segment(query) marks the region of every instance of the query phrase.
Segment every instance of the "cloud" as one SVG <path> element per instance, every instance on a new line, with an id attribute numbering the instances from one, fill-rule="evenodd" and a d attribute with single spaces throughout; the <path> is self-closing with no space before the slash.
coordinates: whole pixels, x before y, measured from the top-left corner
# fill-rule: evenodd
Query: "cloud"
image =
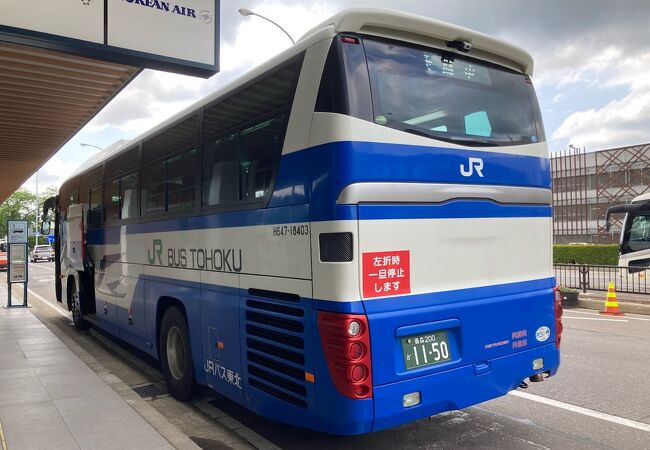
<path id="1" fill-rule="evenodd" d="M 220 72 L 209 79 L 203 79 L 151 70 L 145 70 L 90 122 L 83 130 L 97 132 L 110 127 L 120 130 L 124 137 L 134 137 L 168 118 L 208 94 L 225 85 L 243 73 L 262 63 L 291 46 L 291 42 L 284 33 L 273 25 L 258 17 L 240 17 L 232 17 L 236 24 L 234 33 L 227 33 L 232 36 L 231 40 L 222 39 L 220 51 Z M 296 39 L 309 29 L 335 12 L 334 8 L 325 2 L 317 2 L 306 6 L 302 4 L 285 4 L 278 2 L 260 2 L 250 6 L 255 12 L 272 18 L 282 26 Z"/>
<path id="2" fill-rule="evenodd" d="M 81 164 L 82 160 L 80 159 L 69 161 L 64 161 L 61 157 L 54 155 L 38 172 L 38 188 L 39 192 L 44 192 L 45 189 L 52 186 L 59 187 L 66 178 Z M 33 192 L 36 192 L 36 173 L 31 178 L 24 183 L 23 187 Z"/>
<path id="3" fill-rule="evenodd" d="M 636 144 L 650 141 L 650 128 L 646 127 L 650 115 L 650 86 L 642 85 L 634 88 L 622 99 L 611 101 L 601 108 L 575 112 L 565 119 L 561 126 L 553 134 L 553 139 L 566 141 L 578 146 L 585 146 L 589 149 L 602 149 Z"/>

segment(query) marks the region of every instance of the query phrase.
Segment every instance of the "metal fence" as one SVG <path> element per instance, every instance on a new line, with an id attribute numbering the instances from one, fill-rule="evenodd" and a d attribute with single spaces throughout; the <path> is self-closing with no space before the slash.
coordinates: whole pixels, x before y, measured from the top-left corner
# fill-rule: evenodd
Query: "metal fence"
<path id="1" fill-rule="evenodd" d="M 609 282 L 614 282 L 616 291 L 620 292 L 642 294 L 646 294 L 650 293 L 648 282 L 647 280 L 650 275 L 650 271 L 643 270 L 637 271 L 631 270 L 627 267 L 615 266 L 603 266 L 568 264 L 554 264 L 554 270 L 558 285 L 566 287 L 580 289 L 584 292 L 591 290 L 607 291 Z"/>

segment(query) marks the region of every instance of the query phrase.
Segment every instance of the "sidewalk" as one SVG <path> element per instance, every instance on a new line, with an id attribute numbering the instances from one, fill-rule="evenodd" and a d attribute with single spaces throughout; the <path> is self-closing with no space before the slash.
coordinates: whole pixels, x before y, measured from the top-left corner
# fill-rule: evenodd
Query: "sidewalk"
<path id="1" fill-rule="evenodd" d="M 4 443 L 8 450 L 29 449 L 138 449 L 171 449 L 175 448 L 160 433 L 125 401 L 108 382 L 111 376 L 120 384 L 116 377 L 107 371 L 105 378 L 96 373 L 74 353 L 27 309 L 20 308 L 10 309 L 0 308 L 0 438 L 4 435 L 5 443 L 0 442 L 0 449 Z M 187 437 L 181 442 L 195 448 Z M 0 300 L 6 304 L 5 296 L 0 296 Z"/>

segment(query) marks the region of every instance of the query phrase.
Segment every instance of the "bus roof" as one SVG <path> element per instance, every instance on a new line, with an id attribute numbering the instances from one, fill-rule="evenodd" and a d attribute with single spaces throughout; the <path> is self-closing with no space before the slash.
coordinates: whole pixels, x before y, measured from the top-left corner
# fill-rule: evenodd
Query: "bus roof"
<path id="1" fill-rule="evenodd" d="M 462 40 L 470 42 L 472 46 L 471 55 L 531 75 L 533 70 L 533 60 L 529 53 L 520 47 L 497 39 L 476 31 L 437 20 L 395 10 L 380 8 L 351 8 L 340 12 L 310 30 L 301 37 L 296 44 L 215 91 L 131 140 L 120 140 L 81 164 L 68 179 L 73 178 L 95 167 L 139 142 L 180 121 L 199 108 L 209 104 L 253 80 L 268 71 L 306 50 L 317 42 L 343 32 L 359 33 L 390 38 L 413 43 L 447 49 L 446 41 Z M 451 53 L 458 51 L 450 48 Z"/>
<path id="2" fill-rule="evenodd" d="M 381 8 L 353 8 L 342 11 L 308 31 L 300 40 L 306 39 L 325 27 L 333 27 L 335 33 L 350 32 L 393 38 L 398 40 L 445 48 L 447 42 L 458 40 L 469 41 L 472 45 L 471 54 L 477 58 L 490 60 L 512 68 L 532 76 L 533 70 L 533 60 L 530 54 L 520 47 L 467 28 L 430 18 L 394 10 Z"/>

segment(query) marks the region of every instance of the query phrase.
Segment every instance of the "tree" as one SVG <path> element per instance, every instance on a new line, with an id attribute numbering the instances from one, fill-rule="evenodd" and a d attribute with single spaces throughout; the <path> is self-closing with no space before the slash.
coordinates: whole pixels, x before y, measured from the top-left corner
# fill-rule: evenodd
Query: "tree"
<path id="1" fill-rule="evenodd" d="M 5 237 L 7 234 L 7 220 L 27 220 L 30 226 L 35 222 L 36 212 L 36 195 L 28 190 L 21 188 L 15 192 L 0 205 L 0 237 Z"/>
<path id="2" fill-rule="evenodd" d="M 7 220 L 27 220 L 30 231 L 36 230 L 37 223 L 36 219 L 42 214 L 42 206 L 44 201 L 48 198 L 58 194 L 58 188 L 54 187 L 48 187 L 45 191 L 37 196 L 30 191 L 23 188 L 17 190 L 0 205 L 0 238 L 4 238 L 7 234 Z M 29 238 L 30 247 L 32 247 L 34 242 L 33 236 Z"/>

